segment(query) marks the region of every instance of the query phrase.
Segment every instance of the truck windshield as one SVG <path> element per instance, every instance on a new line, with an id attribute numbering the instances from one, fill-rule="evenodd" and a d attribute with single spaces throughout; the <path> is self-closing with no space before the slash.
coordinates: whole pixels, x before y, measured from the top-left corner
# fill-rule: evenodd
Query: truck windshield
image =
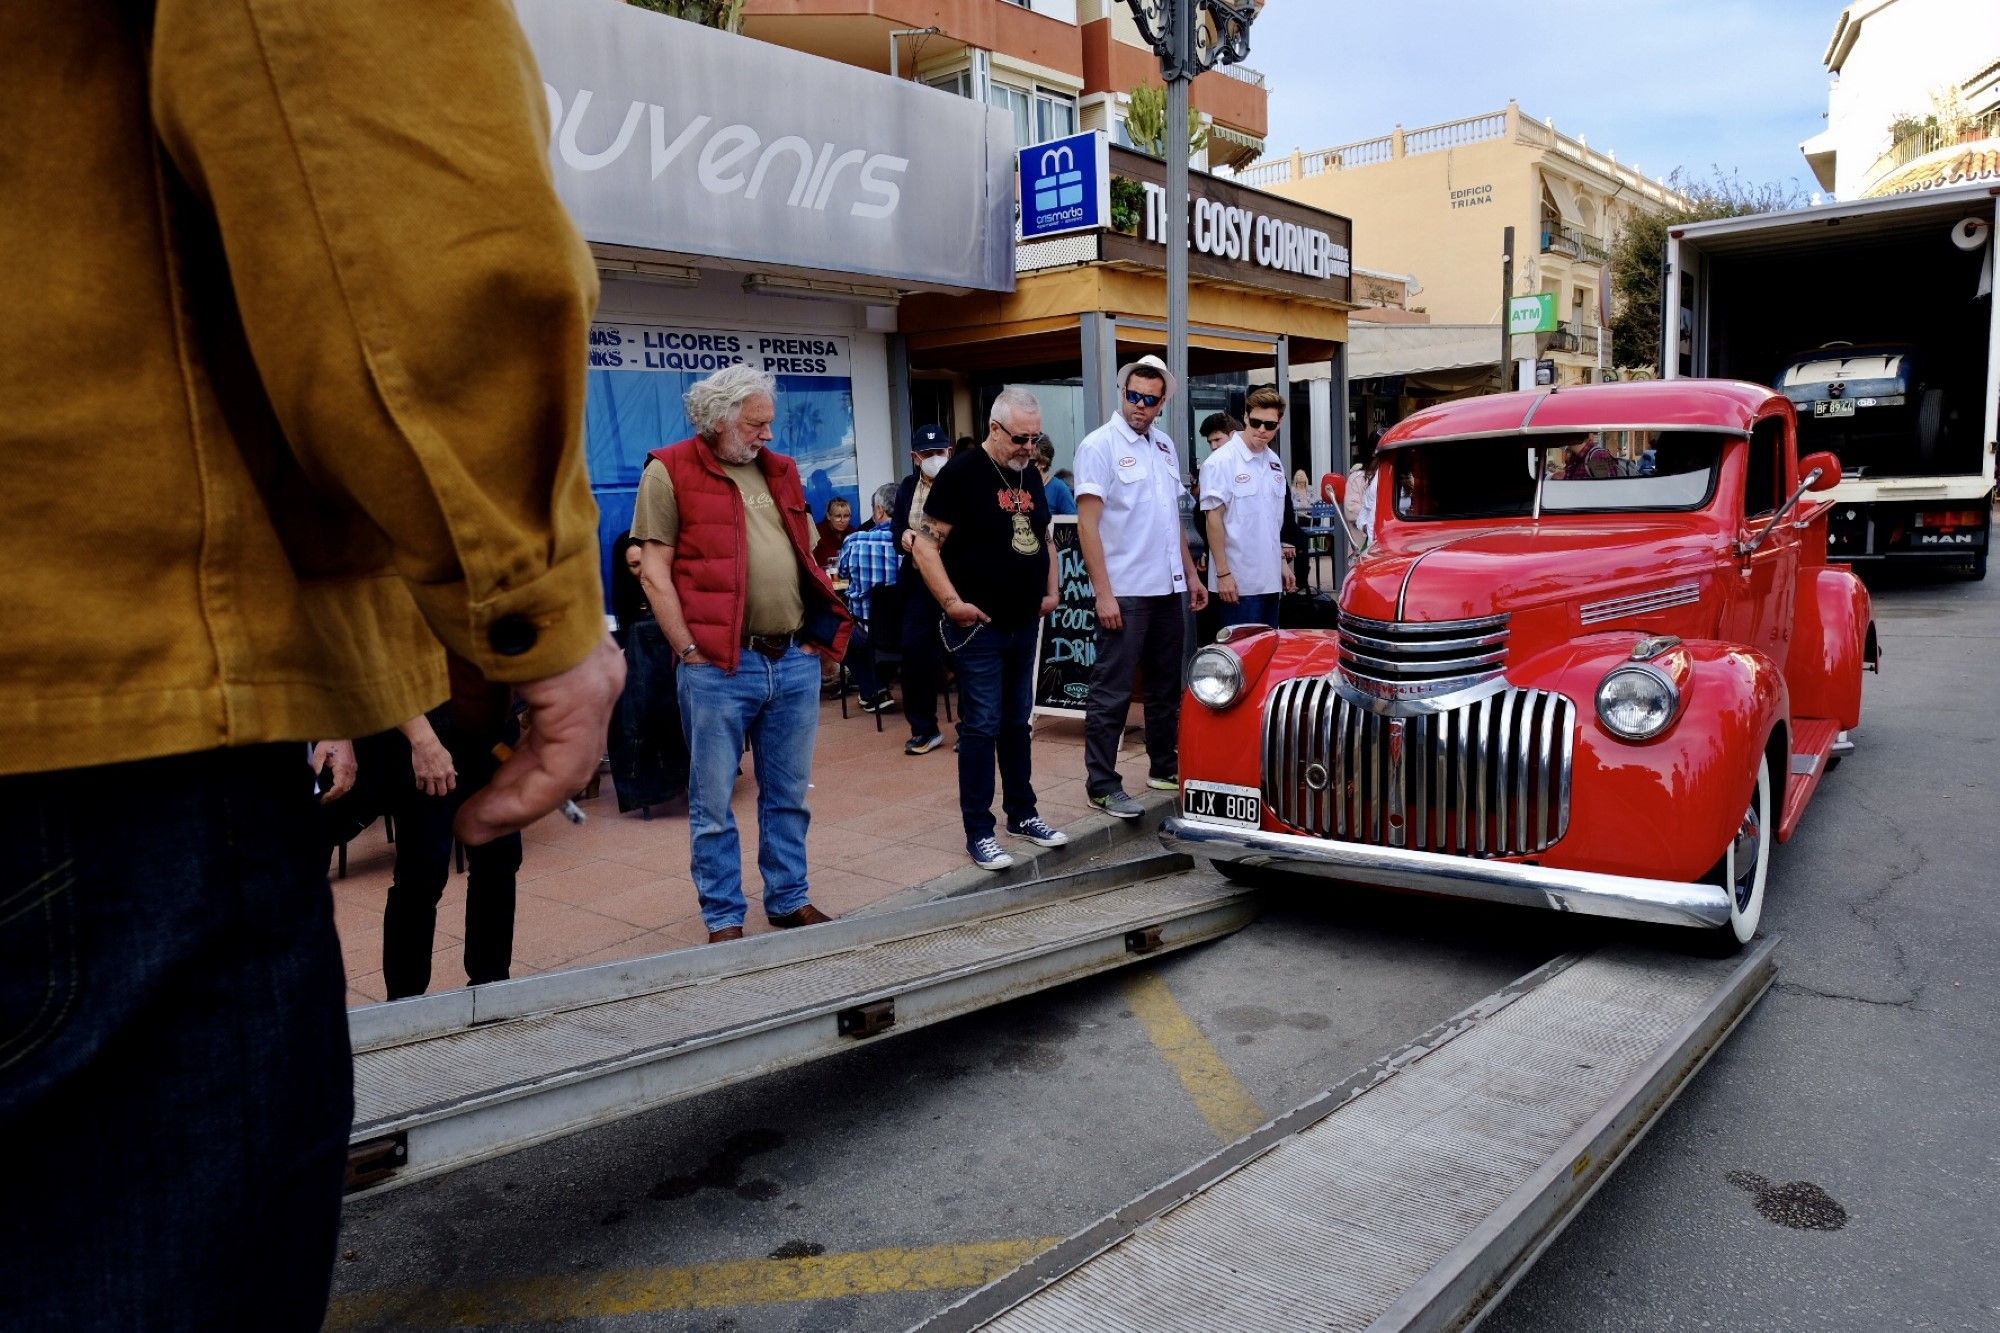
<path id="1" fill-rule="evenodd" d="M 1438 442 L 1395 451 L 1396 513 L 1402 519 L 1441 520 L 1528 517 L 1535 513 L 1537 485 L 1543 485 L 1540 508 L 1543 514 L 1691 510 L 1706 506 L 1713 491 L 1724 436 L 1710 432 L 1605 431 L 1566 436 Z"/>

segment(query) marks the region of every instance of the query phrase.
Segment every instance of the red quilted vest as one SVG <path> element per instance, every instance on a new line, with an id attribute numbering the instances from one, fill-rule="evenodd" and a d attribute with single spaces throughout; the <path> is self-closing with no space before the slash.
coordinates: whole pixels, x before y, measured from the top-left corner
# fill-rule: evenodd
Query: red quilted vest
<path id="1" fill-rule="evenodd" d="M 748 565 L 746 518 L 740 489 L 729 479 L 707 442 L 696 436 L 650 453 L 666 467 L 674 492 L 681 525 L 673 559 L 673 586 L 694 642 L 703 657 L 733 673 L 739 664 L 745 614 Z M 758 454 L 757 464 L 782 515 L 804 579 L 807 631 L 837 623 L 837 631 L 804 646 L 837 658 L 843 654 L 851 627 L 841 600 L 822 569 L 810 558 L 815 535 L 795 462 L 767 447 Z"/>

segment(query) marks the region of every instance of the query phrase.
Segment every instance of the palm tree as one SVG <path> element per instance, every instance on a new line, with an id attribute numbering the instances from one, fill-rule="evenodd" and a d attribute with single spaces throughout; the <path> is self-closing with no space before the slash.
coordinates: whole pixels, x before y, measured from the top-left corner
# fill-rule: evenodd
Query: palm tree
<path id="1" fill-rule="evenodd" d="M 626 0 L 631 4 L 644 9 L 731 32 L 740 32 L 744 0 Z"/>

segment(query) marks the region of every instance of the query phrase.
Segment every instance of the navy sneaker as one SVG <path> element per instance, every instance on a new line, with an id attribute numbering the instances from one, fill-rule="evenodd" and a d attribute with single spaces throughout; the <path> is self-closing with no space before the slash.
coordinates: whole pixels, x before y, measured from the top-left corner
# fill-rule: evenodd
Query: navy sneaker
<path id="1" fill-rule="evenodd" d="M 976 865 L 983 869 L 997 872 L 1016 865 L 1016 859 L 1002 848 L 994 837 L 988 837 L 967 843 L 968 854 Z"/>
<path id="2" fill-rule="evenodd" d="M 1033 816 L 1026 819 L 1009 822 L 1006 829 L 1010 835 L 1028 840 L 1042 847 L 1057 847 L 1067 844 L 1069 840 L 1066 833 L 1051 826 L 1038 816 Z"/>
<path id="3" fill-rule="evenodd" d="M 925 754 L 940 747 L 943 742 L 942 733 L 935 733 L 927 737 L 912 737 L 905 745 L 905 754 L 914 756 Z"/>

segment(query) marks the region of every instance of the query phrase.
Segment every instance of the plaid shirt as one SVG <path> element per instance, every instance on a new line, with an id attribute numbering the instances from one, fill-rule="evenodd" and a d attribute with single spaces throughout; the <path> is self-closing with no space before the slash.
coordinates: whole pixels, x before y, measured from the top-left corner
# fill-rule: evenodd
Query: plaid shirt
<path id="1" fill-rule="evenodd" d="M 869 603 L 873 589 L 883 584 L 895 582 L 900 559 L 892 528 L 886 521 L 879 526 L 850 534 L 842 544 L 836 565 L 838 576 L 847 580 L 846 601 L 856 620 L 865 626 L 869 619 Z"/>

